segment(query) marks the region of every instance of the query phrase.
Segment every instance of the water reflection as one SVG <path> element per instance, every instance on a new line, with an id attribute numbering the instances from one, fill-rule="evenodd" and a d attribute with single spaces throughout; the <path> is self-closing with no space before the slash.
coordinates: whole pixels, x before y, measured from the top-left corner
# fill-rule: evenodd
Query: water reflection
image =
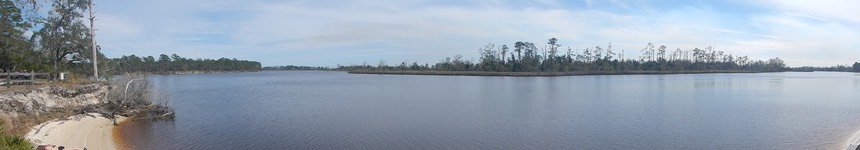
<path id="1" fill-rule="evenodd" d="M 153 76 L 156 85 L 171 95 L 172 103 L 177 108 L 177 121 L 171 124 L 139 122 L 123 128 L 134 145 L 155 149 L 219 148 L 236 149 L 607 149 L 699 149 L 703 147 L 722 149 L 833 149 L 858 127 L 860 77 L 855 74 L 783 73 L 738 74 L 653 75 L 548 77 L 474 77 L 440 76 L 351 75 L 340 72 L 260 72 L 255 73 L 172 76 Z"/>

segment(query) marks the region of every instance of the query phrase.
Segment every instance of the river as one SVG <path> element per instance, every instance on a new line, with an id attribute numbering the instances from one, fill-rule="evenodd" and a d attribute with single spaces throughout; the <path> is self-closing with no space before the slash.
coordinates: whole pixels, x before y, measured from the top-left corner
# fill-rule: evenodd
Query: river
<path id="1" fill-rule="evenodd" d="M 311 71 L 269 71 L 265 72 L 186 75 L 158 75 L 148 77 L 160 95 L 166 95 L 170 105 L 176 109 L 176 120 L 172 122 L 135 121 L 123 126 L 122 133 L 132 149 L 841 149 L 860 126 L 860 73 L 809 72 L 714 74 L 637 75 L 534 77 L 419 76 L 399 75 L 356 75 L 343 72 Z"/>

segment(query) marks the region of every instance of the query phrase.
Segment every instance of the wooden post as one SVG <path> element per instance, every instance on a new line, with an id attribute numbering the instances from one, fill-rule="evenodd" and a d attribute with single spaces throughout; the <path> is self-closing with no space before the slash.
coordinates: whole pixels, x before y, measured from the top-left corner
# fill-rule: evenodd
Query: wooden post
<path id="1" fill-rule="evenodd" d="M 7 77 L 6 75 L 7 79 L 6 86 L 7 88 L 11 88 L 11 79 L 12 81 L 11 77 L 11 73 L 10 70 L 7 69 L 6 71 Z"/>

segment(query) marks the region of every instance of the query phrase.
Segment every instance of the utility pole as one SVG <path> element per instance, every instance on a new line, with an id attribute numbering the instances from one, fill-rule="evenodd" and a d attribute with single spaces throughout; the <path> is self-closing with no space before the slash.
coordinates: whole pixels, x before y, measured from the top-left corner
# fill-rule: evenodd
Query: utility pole
<path id="1" fill-rule="evenodd" d="M 95 17 L 93 11 L 93 5 L 92 1 L 94 0 L 89 0 L 89 13 L 90 19 L 89 17 L 90 23 L 90 28 L 92 47 L 93 55 L 92 60 L 93 64 L 94 78 L 95 80 L 99 80 L 98 69 L 98 52 L 96 43 L 95 38 L 95 32 L 94 21 Z"/>

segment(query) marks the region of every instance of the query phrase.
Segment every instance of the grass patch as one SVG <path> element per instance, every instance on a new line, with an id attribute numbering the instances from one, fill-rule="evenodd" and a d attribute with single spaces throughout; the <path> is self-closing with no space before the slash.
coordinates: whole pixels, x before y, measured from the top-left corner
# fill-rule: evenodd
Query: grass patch
<path id="1" fill-rule="evenodd" d="M 0 150 L 32 150 L 35 145 L 28 140 L 23 136 L 29 132 L 31 128 L 45 122 L 59 118 L 66 118 L 75 114 L 74 111 L 68 110 L 54 110 L 49 113 L 45 113 L 40 115 L 20 115 L 16 117 L 11 117 L 0 112 Z"/>
<path id="2" fill-rule="evenodd" d="M 0 117 L 3 123 L 2 127 L 3 127 L 2 133 L 17 136 L 24 136 L 29 132 L 31 128 L 48 121 L 56 119 L 63 119 L 78 114 L 71 110 L 59 109 L 53 109 L 49 113 L 45 113 L 38 115 L 25 115 L 21 114 L 16 117 L 10 117 L 4 114 L 0 114 Z"/>
<path id="3" fill-rule="evenodd" d="M 7 150 L 30 150 L 33 148 L 33 144 L 31 143 L 23 137 L 5 134 L 4 135 L 0 135 L 0 149 Z"/>
<path id="4" fill-rule="evenodd" d="M 10 119 L 4 115 L 2 120 L 1 118 L 0 121 L 0 134 L 0 149 L 5 150 L 32 150 L 33 148 L 33 143 L 31 143 L 25 138 L 21 136 L 10 134 L 9 135 L 6 131 L 10 125 L 11 124 L 7 123 Z"/>

